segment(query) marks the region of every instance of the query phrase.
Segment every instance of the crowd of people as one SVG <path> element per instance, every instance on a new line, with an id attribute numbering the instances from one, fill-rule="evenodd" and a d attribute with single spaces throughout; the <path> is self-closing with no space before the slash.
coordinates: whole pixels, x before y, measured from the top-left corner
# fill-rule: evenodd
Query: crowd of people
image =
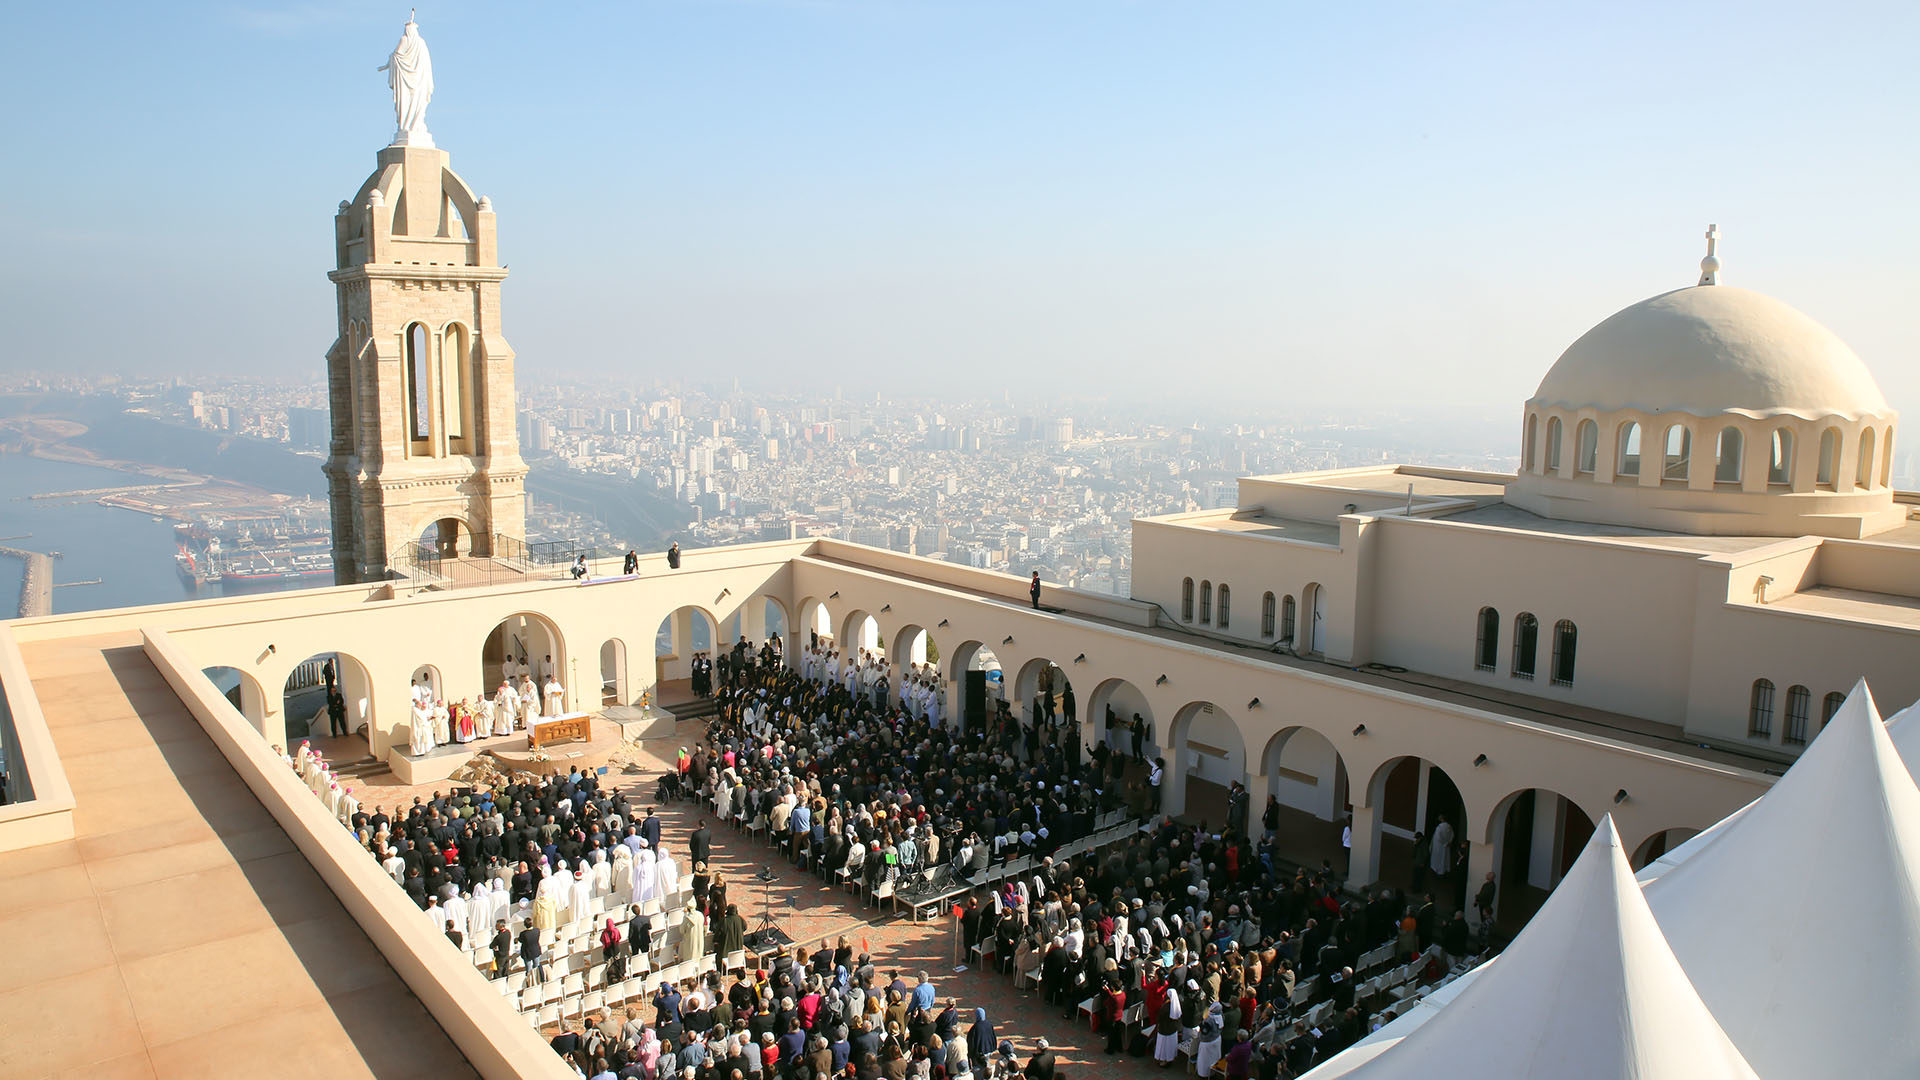
<path id="1" fill-rule="evenodd" d="M 1283 1077 L 1299 1074 L 1359 1039 L 1378 1022 L 1358 995 L 1360 955 L 1383 946 L 1432 981 L 1480 945 L 1460 911 L 1444 919 L 1434 898 L 1379 886 L 1363 898 L 1345 897 L 1333 866 L 1289 866 L 1280 854 L 1278 805 L 1270 800 L 1252 836 L 1244 791 L 1235 788 L 1222 826 L 1166 819 L 1103 851 L 1055 861 L 1050 854 L 1088 833 L 1098 812 L 1121 804 L 1144 816 L 1157 808 L 1162 761 L 1108 747 L 1146 729 L 1139 718 L 1103 717 L 1105 729 L 1121 734 L 1083 749 L 1079 725 L 1068 718 L 1071 689 L 1044 687 L 1021 716 L 1002 701 L 984 720 L 947 722 L 938 707 L 914 709 L 885 693 L 886 661 L 866 654 L 845 663 L 831 644 L 813 641 L 796 668 L 749 667 L 720 689 L 721 709 L 703 746 L 683 755 L 662 790 L 709 801 L 723 818 L 756 832 L 764 827 L 793 864 L 829 880 L 852 875 L 870 886 L 944 861 L 963 883 L 1005 859 L 1036 855 L 1036 869 L 963 897 L 963 941 L 1072 1018 L 1091 1000 L 1090 1023 L 1110 1054 L 1149 1057 L 1164 1068 L 1181 1061 L 1200 1075 Z M 1305 1024 L 1308 1007 L 1324 1003 L 1317 1027 Z"/>
<path id="2" fill-rule="evenodd" d="M 1290 867 L 1281 856 L 1272 803 L 1251 836 L 1243 791 L 1220 828 L 1163 819 L 1104 849 L 1056 859 L 1059 849 L 1093 832 L 1098 814 L 1122 806 L 1150 821 L 1163 763 L 1108 746 L 1140 731 L 1139 718 L 1104 717 L 1110 737 L 1085 748 L 1064 678 L 1017 712 L 1002 701 L 984 717 L 948 717 L 938 673 L 912 665 L 895 692 L 887 660 L 871 651 L 847 659 L 816 638 L 789 667 L 772 641 L 757 651 L 741 640 L 715 663 L 718 709 L 705 735 L 659 779 L 658 797 L 695 799 L 742 832 L 766 832 L 786 860 L 826 881 L 852 880 L 870 888 L 924 869 L 948 866 L 959 890 L 962 944 L 1068 1018 L 1084 1016 L 1106 1051 L 1234 1079 L 1294 1077 L 1362 1037 L 1371 1026 L 1354 971 L 1361 954 L 1385 943 L 1433 979 L 1478 945 L 1459 912 L 1444 920 L 1431 895 L 1409 898 L 1387 887 L 1360 898 L 1343 897 L 1333 867 Z M 864 1078 L 1052 1075 L 1055 1065 L 1043 1042 L 1024 1065 L 982 1012 L 936 996 L 928 980 L 883 979 L 842 941 L 835 949 L 797 950 L 655 989 L 650 1021 L 634 1008 L 562 1030 L 552 1043 L 584 1076 L 706 1080 Z M 660 819 L 587 773 L 417 799 L 405 807 L 368 809 L 330 780 L 324 759 L 305 745 L 286 758 L 439 929 L 456 941 L 485 938 L 503 974 L 515 957 L 538 979 L 549 934 L 626 880 L 632 900 L 677 890 L 683 867 L 660 842 Z M 692 955 L 741 953 L 746 929 L 723 880 L 704 866 L 712 841 L 704 821 L 693 837 Z M 609 917 L 599 937 L 611 982 L 634 952 L 649 950 L 652 927 L 636 902 L 624 927 Z M 986 884 L 992 866 L 1028 855 L 1033 869 Z"/>

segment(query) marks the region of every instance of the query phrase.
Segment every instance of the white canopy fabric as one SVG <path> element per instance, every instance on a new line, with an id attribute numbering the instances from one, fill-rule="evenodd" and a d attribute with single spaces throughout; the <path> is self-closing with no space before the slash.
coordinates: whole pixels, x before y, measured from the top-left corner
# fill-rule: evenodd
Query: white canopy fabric
<path id="1" fill-rule="evenodd" d="M 1887 718 L 1886 723 L 1887 732 L 1904 761 L 1910 774 L 1916 781 L 1920 783 L 1920 703 L 1916 703 Z"/>
<path id="2" fill-rule="evenodd" d="M 1763 1080 L 1839 1077 L 1862 1080 L 1920 1077 L 1920 906 L 1920 794 L 1861 682 L 1792 769 L 1762 798 L 1688 848 L 1686 857 L 1644 886 L 1646 901 L 1700 997 Z"/>
<path id="3" fill-rule="evenodd" d="M 1662 936 L 1631 873 L 1624 849 L 1610 816 L 1602 820 L 1586 850 L 1525 929 L 1495 963 L 1479 968 L 1476 978 L 1425 1023 L 1369 1060 L 1351 1061 L 1346 1054 L 1307 1074 L 1313 1080 L 1343 1075 L 1370 1080 L 1438 1080 L 1497 1077 L 1506 1080 L 1621 1080 L 1742 1080 L 1756 1076 L 1701 1002 Z"/>

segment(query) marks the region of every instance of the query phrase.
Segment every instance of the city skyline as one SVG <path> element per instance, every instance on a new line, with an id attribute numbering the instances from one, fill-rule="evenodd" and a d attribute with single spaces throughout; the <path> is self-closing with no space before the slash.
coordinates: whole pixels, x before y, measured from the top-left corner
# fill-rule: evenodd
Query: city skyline
<path id="1" fill-rule="evenodd" d="M 1917 277 L 1902 255 L 1920 228 L 1897 188 L 1913 149 L 1887 138 L 1915 78 L 1893 52 L 1916 14 L 1899 8 L 1831 13 L 1662 11 L 1663 29 L 1501 9 L 1360 16 L 1231 6 L 1200 13 L 1157 7 L 737 3 L 542 13 L 488 5 L 420 11 L 441 79 L 429 119 L 440 142 L 509 216 L 501 251 L 515 270 L 508 330 L 529 376 L 732 377 L 772 392 L 839 384 L 857 392 L 1104 393 L 1127 402 L 1152 372 L 1190 373 L 1154 386 L 1155 401 L 1186 407 L 1222 392 L 1248 405 L 1424 404 L 1510 411 L 1553 357 L 1607 310 L 1691 281 L 1708 221 L 1721 225 L 1727 281 L 1780 296 L 1832 328 L 1864 357 L 1896 407 L 1920 403 L 1914 328 L 1898 314 Z M 13 120 L 15 140 L 68 163 L 59 185 L 19 169 L 0 182 L 12 205 L 37 208 L 1 226 L 16 252 L 1 307 L 17 334 L 0 370 L 318 372 L 327 342 L 324 221 L 341 196 L 336 162 L 377 149 L 390 132 L 377 65 L 405 11 L 360 7 L 22 10 L 15 41 L 81 34 L 98 50 L 97 76 Z M 32 52 L 0 76 L 18 96 L 54 77 L 52 53 Z M 208 224 L 249 246 L 249 273 L 237 277 L 204 238 Z M 232 283 L 214 328 L 198 298 L 209 276 Z M 124 317 L 92 321 L 85 312 L 104 289 Z"/>

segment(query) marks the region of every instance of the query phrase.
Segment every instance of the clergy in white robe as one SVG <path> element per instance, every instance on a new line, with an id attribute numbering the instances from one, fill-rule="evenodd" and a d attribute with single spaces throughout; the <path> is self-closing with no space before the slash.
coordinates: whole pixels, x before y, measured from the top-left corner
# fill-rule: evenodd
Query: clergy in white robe
<path id="1" fill-rule="evenodd" d="M 544 685 L 543 692 L 543 699 L 545 703 L 545 716 L 559 716 L 564 710 L 564 688 L 557 680 L 549 676 Z"/>
<path id="2" fill-rule="evenodd" d="M 454 928 L 464 934 L 468 931 L 469 909 L 467 900 L 456 891 L 443 902 L 442 907 L 446 921 L 453 923 Z"/>
<path id="3" fill-rule="evenodd" d="M 660 893 L 655 860 L 652 852 L 645 847 L 643 839 L 642 846 L 634 854 L 631 874 L 632 890 L 632 898 L 635 903 L 641 903 L 658 897 Z"/>
<path id="4" fill-rule="evenodd" d="M 466 902 L 467 910 L 467 939 L 469 944 L 477 947 L 491 939 L 493 927 L 491 889 L 486 879 L 482 878 L 474 887 L 472 893 Z"/>
<path id="5" fill-rule="evenodd" d="M 354 796 L 351 788 L 343 788 L 341 795 L 337 815 L 338 819 L 344 824 L 350 827 L 354 816 L 360 809 L 359 800 Z"/>
<path id="6" fill-rule="evenodd" d="M 520 715 L 523 726 L 531 728 L 539 714 L 539 693 L 530 676 L 523 674 L 520 680 L 518 693 L 521 699 Z"/>
<path id="7" fill-rule="evenodd" d="M 446 745 L 452 741 L 450 722 L 450 716 L 445 702 L 436 700 L 433 705 L 432 712 L 433 736 L 436 745 Z"/>
<path id="8" fill-rule="evenodd" d="M 584 867 L 575 869 L 572 884 L 568 887 L 567 898 L 567 921 L 577 921 L 591 917 L 592 883 Z"/>
<path id="9" fill-rule="evenodd" d="M 606 897 L 611 893 L 612 867 L 603 850 L 596 849 L 592 852 L 591 877 L 593 896 Z"/>
<path id="10" fill-rule="evenodd" d="M 679 890 L 678 866 L 668 852 L 666 844 L 662 842 L 655 853 L 654 873 L 658 881 L 660 895 L 665 897 Z"/>
<path id="11" fill-rule="evenodd" d="M 503 681 L 495 696 L 495 704 L 492 731 L 494 735 L 512 735 L 521 701 L 509 682 Z"/>
<path id="12" fill-rule="evenodd" d="M 431 714 L 417 705 L 411 711 L 409 742 L 409 754 L 416 757 L 425 755 L 433 749 L 434 745 Z"/>

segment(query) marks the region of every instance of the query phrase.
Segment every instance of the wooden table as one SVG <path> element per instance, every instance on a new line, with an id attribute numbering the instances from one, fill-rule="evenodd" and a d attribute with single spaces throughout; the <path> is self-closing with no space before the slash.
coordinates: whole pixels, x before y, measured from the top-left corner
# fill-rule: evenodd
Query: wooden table
<path id="1" fill-rule="evenodd" d="M 544 745 L 567 741 L 590 741 L 590 718 L 585 714 L 575 714 L 537 723 L 529 729 L 528 744 L 530 749 L 537 749 Z"/>

